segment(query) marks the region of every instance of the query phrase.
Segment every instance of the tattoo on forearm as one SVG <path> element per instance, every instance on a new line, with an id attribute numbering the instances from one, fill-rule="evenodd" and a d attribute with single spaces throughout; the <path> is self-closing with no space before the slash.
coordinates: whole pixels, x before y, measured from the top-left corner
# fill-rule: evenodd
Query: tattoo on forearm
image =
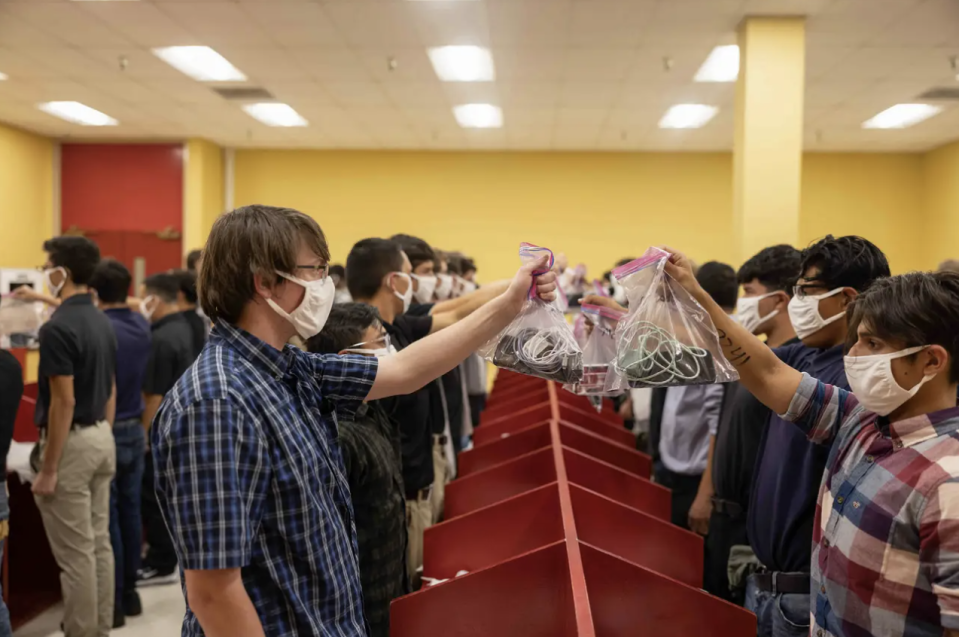
<path id="1" fill-rule="evenodd" d="M 721 346 L 729 352 L 727 359 L 736 367 L 741 367 L 750 361 L 751 357 L 740 346 L 736 346 L 724 331 L 720 329 L 718 335 Z"/>

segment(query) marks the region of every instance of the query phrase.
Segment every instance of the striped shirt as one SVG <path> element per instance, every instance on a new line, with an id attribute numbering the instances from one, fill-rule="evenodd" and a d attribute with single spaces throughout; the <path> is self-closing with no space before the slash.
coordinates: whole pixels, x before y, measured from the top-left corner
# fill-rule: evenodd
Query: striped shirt
<path id="1" fill-rule="evenodd" d="M 833 444 L 819 493 L 813 537 L 811 573 L 811 636 L 862 637 L 873 635 L 885 637 L 941 636 L 944 628 L 959 631 L 959 408 L 952 408 L 892 423 L 862 408 L 853 394 L 805 375 L 785 417 L 802 427 L 814 443 Z"/>
<path id="2" fill-rule="evenodd" d="M 218 322 L 207 347 L 166 396 L 151 428 L 157 495 L 183 570 L 238 569 L 267 636 L 366 636 L 360 580 L 356 534 L 348 484 L 337 439 L 337 418 L 351 417 L 372 387 L 377 368 L 376 358 L 309 354 L 288 345 L 280 352 L 243 330 Z M 196 617 L 188 607 L 181 635 L 189 637 L 204 635 Z"/>

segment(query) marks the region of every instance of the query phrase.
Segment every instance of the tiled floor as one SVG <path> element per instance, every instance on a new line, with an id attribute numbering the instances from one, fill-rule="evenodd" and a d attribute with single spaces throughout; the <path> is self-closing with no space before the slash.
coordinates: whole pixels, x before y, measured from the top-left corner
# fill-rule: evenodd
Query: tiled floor
<path id="1" fill-rule="evenodd" d="M 144 612 L 140 617 L 128 618 L 125 626 L 112 632 L 117 637 L 168 637 L 179 635 L 184 613 L 184 602 L 179 584 L 148 587 L 139 590 Z M 13 633 L 15 637 L 63 637 L 59 627 L 62 615 L 62 607 L 55 607 Z"/>

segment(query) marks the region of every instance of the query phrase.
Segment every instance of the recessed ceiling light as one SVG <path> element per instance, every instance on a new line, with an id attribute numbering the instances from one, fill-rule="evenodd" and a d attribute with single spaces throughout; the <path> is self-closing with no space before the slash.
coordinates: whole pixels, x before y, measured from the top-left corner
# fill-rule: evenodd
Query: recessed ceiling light
<path id="1" fill-rule="evenodd" d="M 246 81 L 246 76 L 216 51 L 206 46 L 176 46 L 153 49 L 153 53 L 181 72 L 199 81 Z"/>
<path id="2" fill-rule="evenodd" d="M 740 54 L 738 45 L 726 45 L 715 47 L 695 75 L 694 82 L 731 82 L 736 81 L 739 71 Z"/>
<path id="3" fill-rule="evenodd" d="M 453 108 L 455 118 L 461 127 L 466 128 L 500 128 L 503 124 L 503 116 L 501 108 L 497 106 L 488 104 L 466 104 L 457 106 Z"/>
<path id="4" fill-rule="evenodd" d="M 491 81 L 495 80 L 495 73 L 492 56 L 488 49 L 476 46 L 447 46 L 428 49 L 428 54 L 437 75 L 441 81 L 454 82 L 472 82 Z"/>
<path id="5" fill-rule="evenodd" d="M 0 73 L 0 81 L 7 80 L 8 78 L 9 77 L 5 74 L 1 72 Z"/>
<path id="6" fill-rule="evenodd" d="M 672 129 L 685 129 L 700 128 L 713 118 L 718 111 L 717 107 L 699 104 L 679 104 L 671 107 L 658 123 L 659 128 Z"/>
<path id="7" fill-rule="evenodd" d="M 307 126 L 308 122 L 291 107 L 283 103 L 256 103 L 242 106 L 243 110 L 256 119 L 269 126 L 278 127 L 300 127 Z"/>
<path id="8" fill-rule="evenodd" d="M 55 101 L 38 104 L 38 109 L 70 122 L 86 126 L 114 126 L 118 124 L 117 120 L 103 113 L 76 101 Z"/>
<path id="9" fill-rule="evenodd" d="M 933 116 L 942 111 L 942 107 L 928 104 L 906 104 L 895 105 L 879 113 L 862 124 L 862 128 L 885 129 L 907 128 Z"/>

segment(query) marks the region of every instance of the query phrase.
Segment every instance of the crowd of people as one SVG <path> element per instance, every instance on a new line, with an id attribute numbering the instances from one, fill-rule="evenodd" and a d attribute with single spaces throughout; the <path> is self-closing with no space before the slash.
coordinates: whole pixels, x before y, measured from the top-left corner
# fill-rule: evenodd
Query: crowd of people
<path id="1" fill-rule="evenodd" d="M 202 252 L 191 253 L 185 269 L 150 275 L 131 299 L 131 272 L 83 237 L 58 237 L 45 242 L 47 294 L 19 292 L 57 307 L 40 331 L 39 393 L 35 416 L 42 436 L 33 491 L 54 556 L 63 572 L 64 629 L 68 637 L 102 635 L 144 611 L 136 587 L 179 581 L 188 604 L 182 635 L 389 635 L 389 602 L 421 586 L 424 531 L 443 519 L 445 485 L 456 476 L 456 455 L 468 447 L 486 400 L 486 363 L 474 352 L 510 323 L 530 294 L 627 310 L 629 299 L 612 274 L 589 283 L 584 266 L 570 268 L 561 254 L 551 273 L 540 262 L 524 265 L 513 279 L 476 285 L 476 264 L 463 254 L 442 252 L 414 235 L 364 239 L 351 248 L 344 267 L 331 264 L 327 239 L 314 219 L 293 209 L 249 205 L 219 217 Z M 737 383 L 632 390 L 614 399 L 640 449 L 653 455 L 655 480 L 672 490 L 672 522 L 705 537 L 704 589 L 757 613 L 758 636 L 959 635 L 959 410 L 956 406 L 959 346 L 959 277 L 946 262 L 939 272 L 892 276 L 883 251 L 862 237 L 828 237 L 800 250 L 787 244 L 767 247 L 737 268 L 714 261 L 697 266 L 673 249 L 666 270 L 708 313 L 725 356 L 740 372 Z M 0 419 L 15 412 L 22 388 L 19 366 L 0 356 Z M 7 515 L 5 499 L 0 502 L 0 532 Z"/>

